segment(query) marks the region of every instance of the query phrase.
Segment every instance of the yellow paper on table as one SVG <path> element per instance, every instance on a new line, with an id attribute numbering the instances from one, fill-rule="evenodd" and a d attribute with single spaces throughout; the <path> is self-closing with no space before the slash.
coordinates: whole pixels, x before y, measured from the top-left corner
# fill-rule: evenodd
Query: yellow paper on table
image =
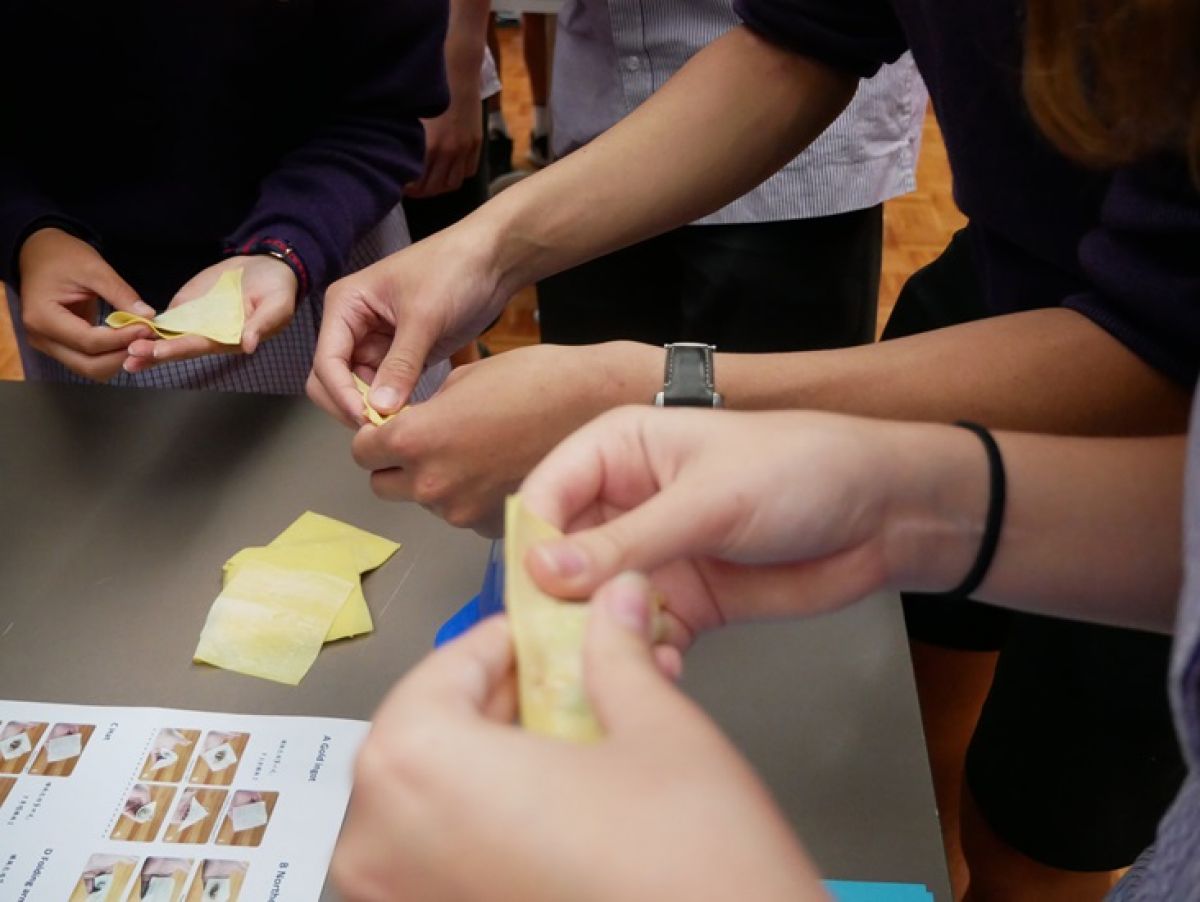
<path id="1" fill-rule="evenodd" d="M 326 516 L 308 511 L 299 517 L 273 540 L 269 543 L 271 547 L 337 543 L 345 545 L 351 549 L 360 573 L 375 569 L 383 564 L 401 547 L 399 543 Z"/>
<path id="2" fill-rule="evenodd" d="M 356 557 L 348 547 L 334 544 L 330 546 L 296 547 L 283 546 L 247 547 L 238 552 L 226 562 L 224 569 L 224 585 L 228 585 L 245 566 L 267 564 L 295 571 L 310 570 L 329 574 L 347 580 L 353 586 L 323 639 L 327 642 L 369 633 L 373 630 L 373 622 L 361 587 Z"/>
<path id="3" fill-rule="evenodd" d="M 292 685 L 297 685 L 314 661 L 332 622 L 354 586 L 352 581 L 319 571 L 290 569 L 261 562 L 248 562 L 241 566 L 213 603 L 194 655 L 194 660 L 242 673 Z"/>
<path id="4" fill-rule="evenodd" d="M 242 286 L 242 268 L 224 271 L 214 287 L 200 297 L 163 312 L 152 320 L 123 311 L 115 311 L 106 318 L 106 324 L 116 329 L 140 323 L 148 326 L 163 339 L 177 338 L 186 335 L 199 335 L 222 344 L 236 345 L 241 342 L 245 313 Z"/>
<path id="5" fill-rule="evenodd" d="M 602 736 L 602 730 L 587 699 L 583 676 L 583 644 L 590 603 L 560 601 L 546 594 L 535 585 L 525 566 L 526 553 L 533 545 L 561 536 L 560 532 L 527 509 L 519 495 L 507 498 L 505 517 L 505 578 L 504 597 L 516 649 L 520 716 L 523 727 L 533 732 L 581 742 L 594 742 Z"/>
<path id="6" fill-rule="evenodd" d="M 355 386 L 363 400 L 364 414 L 370 422 L 377 426 L 383 426 L 394 417 L 395 413 L 385 415 L 376 410 L 369 401 L 370 386 L 356 374 L 351 373 Z"/>
<path id="7" fill-rule="evenodd" d="M 194 656 L 196 660 L 259 677 L 296 684 L 312 664 L 322 643 L 371 632 L 373 625 L 360 582 L 360 574 L 378 567 L 400 548 L 400 544 L 314 512 L 305 512 L 267 546 L 242 548 L 224 566 L 222 592 L 214 602 Z"/>
<path id="8" fill-rule="evenodd" d="M 373 623 L 358 576 L 379 567 L 401 547 L 398 543 L 328 517 L 311 512 L 305 512 L 266 547 L 242 549 L 225 563 L 225 581 L 229 580 L 240 566 L 248 561 L 256 560 L 287 567 L 314 569 L 353 580 L 354 587 L 332 624 L 325 638 L 327 642 L 369 633 L 373 630 Z"/>

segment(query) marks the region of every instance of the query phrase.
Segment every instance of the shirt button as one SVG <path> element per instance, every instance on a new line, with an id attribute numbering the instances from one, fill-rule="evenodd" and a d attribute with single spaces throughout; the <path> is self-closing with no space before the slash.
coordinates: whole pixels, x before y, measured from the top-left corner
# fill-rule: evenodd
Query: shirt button
<path id="1" fill-rule="evenodd" d="M 624 63 L 626 69 L 631 72 L 638 71 L 641 65 L 640 60 L 635 56 L 630 56 L 625 58 Z"/>

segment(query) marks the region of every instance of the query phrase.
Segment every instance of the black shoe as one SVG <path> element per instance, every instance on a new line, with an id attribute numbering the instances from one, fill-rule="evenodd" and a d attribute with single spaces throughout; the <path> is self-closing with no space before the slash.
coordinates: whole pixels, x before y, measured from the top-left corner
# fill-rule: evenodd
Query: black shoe
<path id="1" fill-rule="evenodd" d="M 549 165 L 552 160 L 549 147 L 549 135 L 536 136 L 531 133 L 530 140 L 530 150 L 528 155 L 528 159 L 530 163 L 535 169 L 539 169 Z"/>
<path id="2" fill-rule="evenodd" d="M 487 139 L 487 160 L 489 169 L 488 173 L 490 181 L 509 174 L 512 170 L 513 140 L 507 135 L 502 132 L 493 130 L 488 132 Z"/>

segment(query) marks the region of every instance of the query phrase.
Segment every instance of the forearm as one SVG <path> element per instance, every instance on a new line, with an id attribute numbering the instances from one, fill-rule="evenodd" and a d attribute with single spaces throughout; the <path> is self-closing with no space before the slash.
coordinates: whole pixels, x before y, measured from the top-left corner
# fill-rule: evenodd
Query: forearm
<path id="1" fill-rule="evenodd" d="M 986 579 L 974 597 L 1005 606 L 1048 615 L 1164 631 L 1171 630 L 1181 581 L 1181 517 L 1185 440 L 1182 435 L 1139 439 L 1078 439 L 1000 432 L 997 437 L 1007 475 L 1007 502 L 998 547 Z M 889 581 L 895 588 L 940 591 L 954 587 L 969 568 L 979 547 L 989 499 L 986 456 L 978 439 L 965 430 L 916 425 L 896 425 L 891 433 L 891 460 L 886 475 L 891 496 L 885 542 Z"/>
<path id="2" fill-rule="evenodd" d="M 794 157 L 832 121 L 854 94 L 855 78 L 776 47 L 743 28 L 737 28 L 702 51 L 641 107 L 593 142 L 498 196 L 461 225 L 489 244 L 500 284 L 507 292 L 578 263 L 693 220 L 739 197 Z"/>
<path id="3" fill-rule="evenodd" d="M 490 5 L 486 0 L 451 0 L 447 34 L 445 44 L 445 54 L 451 104 L 466 103 L 480 104 L 480 78 Z"/>
<path id="4" fill-rule="evenodd" d="M 1100 435 L 1162 434 L 1186 430 L 1189 392 L 1155 370 L 1080 313 L 1054 308 L 988 319 L 858 348 L 774 355 L 717 355 L 717 385 L 730 407 L 744 409 L 818 409 L 875 417 L 946 422 L 958 419 L 977 420 L 991 427 L 1063 434 Z"/>

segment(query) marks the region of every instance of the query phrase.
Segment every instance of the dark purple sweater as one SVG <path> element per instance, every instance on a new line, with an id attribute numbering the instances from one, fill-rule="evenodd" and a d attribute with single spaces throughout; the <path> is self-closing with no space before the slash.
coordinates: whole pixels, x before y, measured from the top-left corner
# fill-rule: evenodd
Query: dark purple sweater
<path id="1" fill-rule="evenodd" d="M 735 0 L 737 11 L 753 30 L 783 46 L 864 77 L 910 48 L 927 86 L 945 138 L 958 206 L 968 216 L 987 303 L 998 313 L 1064 304 L 1083 313 L 1152 365 L 1191 389 L 1200 367 L 1200 195 L 1190 183 L 1182 160 L 1162 158 L 1109 175 L 1087 171 L 1063 157 L 1038 133 L 1025 108 L 1020 89 L 1022 27 L 1020 2 L 1013 0 Z"/>
<path id="2" fill-rule="evenodd" d="M 58 222 L 91 241 L 148 302 L 162 308 L 185 280 L 220 258 L 222 248 L 266 236 L 286 240 L 296 248 L 317 288 L 341 274 L 354 241 L 398 202 L 403 184 L 418 174 L 423 162 L 423 132 L 418 118 L 437 115 L 448 103 L 442 51 L 448 0 L 104 0 L 4 0 L 0 28 L 7 38 L 0 60 L 4 126 L 0 155 L 0 278 L 15 283 L 18 248 L 32 227 Z"/>

